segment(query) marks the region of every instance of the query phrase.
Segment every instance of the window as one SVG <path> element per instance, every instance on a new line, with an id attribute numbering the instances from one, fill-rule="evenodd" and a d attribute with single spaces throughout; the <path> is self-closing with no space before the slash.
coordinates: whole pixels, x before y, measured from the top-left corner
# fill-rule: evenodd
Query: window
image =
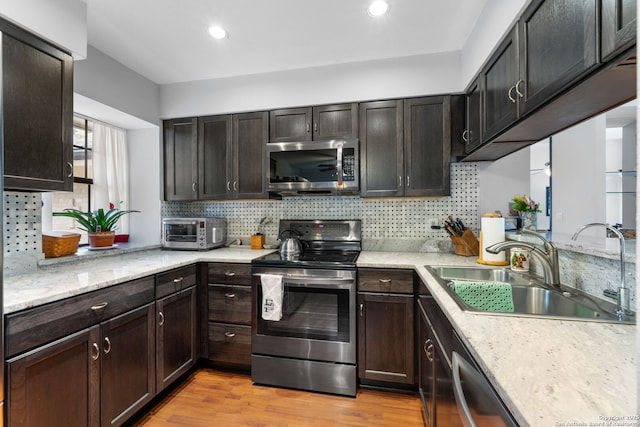
<path id="1" fill-rule="evenodd" d="M 51 196 L 53 212 L 61 211 L 67 208 L 73 208 L 84 211 L 88 211 L 93 208 L 92 203 L 93 168 L 93 120 L 75 115 L 73 122 L 73 152 L 74 174 L 74 183 L 73 192 L 54 192 Z M 80 244 L 88 244 L 88 240 L 86 232 L 77 228 L 75 221 L 71 218 L 54 216 L 52 219 L 52 230 L 68 231 L 81 234 Z"/>

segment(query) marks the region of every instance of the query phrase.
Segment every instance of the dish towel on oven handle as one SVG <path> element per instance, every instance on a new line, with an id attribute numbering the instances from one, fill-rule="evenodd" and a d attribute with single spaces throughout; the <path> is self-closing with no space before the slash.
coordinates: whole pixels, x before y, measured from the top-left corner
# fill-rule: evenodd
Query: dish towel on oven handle
<path id="1" fill-rule="evenodd" d="M 277 321 L 281 320 L 282 316 L 282 301 L 284 289 L 283 280 L 283 276 L 270 274 L 261 274 L 262 296 L 262 317 L 264 320 Z"/>

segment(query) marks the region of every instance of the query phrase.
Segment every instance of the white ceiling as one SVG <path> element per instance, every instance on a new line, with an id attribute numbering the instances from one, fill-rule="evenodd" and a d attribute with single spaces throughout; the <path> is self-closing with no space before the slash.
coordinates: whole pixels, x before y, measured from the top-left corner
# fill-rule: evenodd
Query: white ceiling
<path id="1" fill-rule="evenodd" d="M 376 18 L 367 15 L 369 0 L 90 0 L 85 0 L 88 6 L 88 43 L 136 72 L 159 84 L 228 77 L 336 64 L 461 50 L 487 0 L 388 0 L 391 9 L 387 15 Z M 214 24 L 222 25 L 229 33 L 228 39 L 215 40 L 208 33 L 208 27 Z"/>

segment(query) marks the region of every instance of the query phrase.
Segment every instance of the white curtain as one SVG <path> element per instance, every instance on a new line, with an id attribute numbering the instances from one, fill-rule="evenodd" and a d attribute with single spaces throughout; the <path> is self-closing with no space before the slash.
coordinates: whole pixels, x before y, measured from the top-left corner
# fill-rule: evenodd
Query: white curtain
<path id="1" fill-rule="evenodd" d="M 129 171 L 126 141 L 126 134 L 124 130 L 108 126 L 98 122 L 94 122 L 93 135 L 93 178 L 94 182 L 93 189 L 93 211 L 102 208 L 108 210 L 111 204 L 116 208 L 122 210 L 129 209 Z M 125 214 L 118 222 L 116 234 L 129 234 L 129 217 Z"/>

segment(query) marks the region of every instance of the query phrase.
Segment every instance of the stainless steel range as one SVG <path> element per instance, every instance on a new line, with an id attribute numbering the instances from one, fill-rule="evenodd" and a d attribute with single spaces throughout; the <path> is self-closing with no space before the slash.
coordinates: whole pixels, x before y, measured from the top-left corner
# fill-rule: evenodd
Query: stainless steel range
<path id="1" fill-rule="evenodd" d="M 361 222 L 357 220 L 342 221 L 332 220 L 280 220 L 280 233 L 286 230 L 294 230 L 299 237 L 303 252 L 297 257 L 282 257 L 277 252 L 252 261 L 253 288 L 252 378 L 255 383 L 352 396 L 356 395 L 357 376 L 356 363 L 356 261 L 361 249 Z M 281 319 L 266 314 L 271 307 L 271 300 L 263 297 L 263 292 L 270 293 L 272 288 L 266 288 L 264 275 L 281 283 L 278 303 L 281 310 Z"/>

